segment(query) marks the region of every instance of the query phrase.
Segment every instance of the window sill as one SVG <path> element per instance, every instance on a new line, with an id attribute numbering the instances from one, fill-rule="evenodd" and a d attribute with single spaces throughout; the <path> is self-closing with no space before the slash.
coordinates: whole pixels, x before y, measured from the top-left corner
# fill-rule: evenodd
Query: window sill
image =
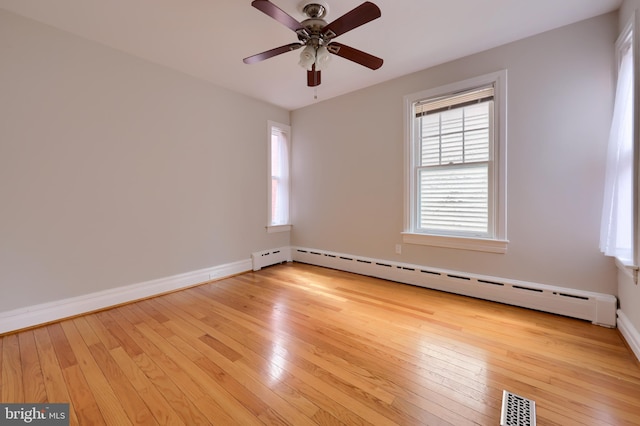
<path id="1" fill-rule="evenodd" d="M 499 240 L 476 238 L 457 237 L 410 233 L 406 232 L 402 234 L 404 243 L 457 249 L 478 251 L 502 254 L 506 253 L 508 240 Z"/>
<path id="2" fill-rule="evenodd" d="M 623 260 L 616 257 L 614 257 L 616 265 L 621 272 L 625 274 L 633 280 L 634 284 L 638 284 L 638 276 L 640 267 L 634 265 L 632 261 Z"/>
<path id="3" fill-rule="evenodd" d="M 272 233 L 287 232 L 291 231 L 292 227 L 292 225 L 271 225 L 266 227 L 267 231 L 267 233 Z"/>

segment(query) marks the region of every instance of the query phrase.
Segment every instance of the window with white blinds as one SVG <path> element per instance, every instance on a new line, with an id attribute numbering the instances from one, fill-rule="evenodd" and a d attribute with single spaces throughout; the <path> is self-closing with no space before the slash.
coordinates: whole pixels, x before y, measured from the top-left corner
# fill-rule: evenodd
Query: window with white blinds
<path id="1" fill-rule="evenodd" d="M 416 168 L 419 200 L 417 204 L 418 226 L 420 231 L 481 237 L 489 237 L 492 232 L 490 221 L 489 182 L 493 113 L 493 86 L 457 95 L 416 104 L 417 145 L 420 151 L 419 162 Z"/>
<path id="2" fill-rule="evenodd" d="M 407 122 L 407 199 L 404 242 L 498 252 L 506 252 L 505 147 L 505 98 L 506 71 L 496 73 L 411 95 L 405 97 L 405 114 Z M 455 242 L 447 241 L 445 237 L 455 237 Z M 486 244 L 488 239 L 499 242 Z M 483 240 L 478 245 L 475 240 Z"/>

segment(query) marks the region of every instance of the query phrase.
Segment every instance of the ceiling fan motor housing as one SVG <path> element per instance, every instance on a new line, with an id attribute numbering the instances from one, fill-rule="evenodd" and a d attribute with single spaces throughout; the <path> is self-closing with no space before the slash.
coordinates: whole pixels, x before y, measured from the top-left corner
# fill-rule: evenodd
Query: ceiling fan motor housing
<path id="1" fill-rule="evenodd" d="M 303 13 L 309 17 L 301 22 L 304 29 L 298 32 L 298 38 L 306 45 L 310 45 L 316 48 L 320 46 L 327 45 L 332 37 L 332 34 L 323 34 L 322 30 L 328 23 L 323 19 L 326 15 L 328 11 L 327 6 L 319 3 L 308 3 L 302 7 Z"/>
<path id="2" fill-rule="evenodd" d="M 317 3 L 309 3 L 304 6 L 302 10 L 304 14 L 305 14 L 310 18 L 319 18 L 321 19 L 325 17 L 327 13 L 327 9 L 324 5 Z"/>

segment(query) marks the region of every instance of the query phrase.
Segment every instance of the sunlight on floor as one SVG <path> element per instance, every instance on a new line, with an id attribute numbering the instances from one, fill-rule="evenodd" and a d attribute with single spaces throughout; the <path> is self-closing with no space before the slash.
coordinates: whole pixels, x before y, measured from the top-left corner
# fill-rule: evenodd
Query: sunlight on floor
<path id="1" fill-rule="evenodd" d="M 280 382 L 285 371 L 285 367 L 287 362 L 286 358 L 287 352 L 285 338 L 281 337 L 287 332 L 286 327 L 286 316 L 283 312 L 284 304 L 279 301 L 274 304 L 272 312 L 271 321 L 272 331 L 274 335 L 273 343 L 271 349 L 271 355 L 269 359 L 269 385 L 273 386 Z"/>

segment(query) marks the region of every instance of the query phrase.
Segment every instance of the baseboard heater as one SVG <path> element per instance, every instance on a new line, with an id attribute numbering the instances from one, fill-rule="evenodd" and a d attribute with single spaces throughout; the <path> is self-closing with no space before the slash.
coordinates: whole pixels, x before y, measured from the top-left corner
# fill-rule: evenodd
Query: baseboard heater
<path id="1" fill-rule="evenodd" d="M 610 327 L 616 327 L 617 298 L 612 295 L 584 291 L 542 284 L 472 274 L 388 261 L 301 247 L 290 247 L 290 256 L 293 261 L 331 268 L 418 286 L 507 304 L 566 316 L 590 321 L 595 324 Z"/>
<path id="2" fill-rule="evenodd" d="M 266 250 L 252 253 L 251 257 L 253 270 L 257 271 L 264 267 L 286 262 L 291 262 L 292 260 L 290 247 L 282 247 L 276 249 Z"/>

